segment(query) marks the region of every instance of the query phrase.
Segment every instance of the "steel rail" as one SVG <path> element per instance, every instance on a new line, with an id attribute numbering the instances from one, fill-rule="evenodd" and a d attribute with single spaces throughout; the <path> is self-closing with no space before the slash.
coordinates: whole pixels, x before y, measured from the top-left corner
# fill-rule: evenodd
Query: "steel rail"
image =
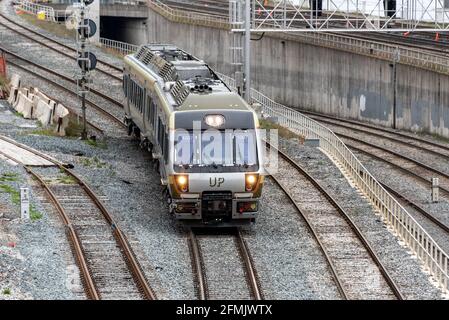
<path id="1" fill-rule="evenodd" d="M 414 172 L 410 170 L 383 158 L 368 151 L 362 149 L 350 144 L 346 143 L 346 144 L 349 148 L 353 150 L 364 154 L 370 157 L 383 162 L 394 167 L 410 176 L 411 176 L 427 184 L 431 185 L 431 181 Z M 444 187 L 440 186 L 440 190 L 449 198 L 449 190 Z"/>
<path id="2" fill-rule="evenodd" d="M 0 12 L 0 17 L 12 24 L 27 31 L 28 32 L 38 36 L 57 45 L 73 52 L 77 52 L 77 50 L 57 40 L 47 36 L 20 24 L 14 21 L 8 17 L 1 13 Z M 12 31 L 17 33 L 26 38 L 42 45 L 52 50 L 70 58 L 76 61 L 76 58 L 70 55 L 65 52 L 53 47 L 18 30 L 11 27 L 0 21 L 0 25 L 1 25 Z M 122 68 L 113 65 L 100 59 L 96 59 L 99 63 L 115 71 L 122 72 Z M 97 69 L 99 71 L 118 80 L 122 81 L 122 79 L 116 76 L 105 70 Z"/>
<path id="3" fill-rule="evenodd" d="M 413 144 L 409 142 L 385 135 L 380 133 L 374 132 L 368 130 L 355 127 L 336 122 L 333 121 L 339 121 L 337 120 L 328 121 L 330 120 L 324 120 L 319 117 L 311 115 L 310 117 L 316 121 L 330 125 L 332 125 L 346 129 L 370 135 L 397 143 L 423 151 L 433 154 L 437 156 L 445 158 L 449 160 L 449 155 L 421 146 Z M 413 140 L 412 138 L 409 139 Z"/>
<path id="4" fill-rule="evenodd" d="M 384 128 L 367 123 L 362 122 L 329 115 L 319 113 L 306 110 L 298 110 L 302 113 L 310 116 L 314 116 L 322 118 L 325 118 L 345 123 L 362 126 L 363 127 L 379 131 L 395 135 L 409 139 L 419 142 L 434 146 L 449 151 L 449 145 L 446 145 L 425 139 L 418 137 L 413 136 L 390 129 Z"/>
<path id="5" fill-rule="evenodd" d="M 261 292 L 261 286 L 258 280 L 256 270 L 245 240 L 242 235 L 240 230 L 236 227 L 235 232 L 236 239 L 240 254 L 245 266 L 247 276 L 254 300 L 264 300 Z"/>
<path id="6" fill-rule="evenodd" d="M 195 277 L 197 281 L 197 286 L 198 296 L 199 300 L 208 300 L 208 293 L 206 285 L 206 279 L 205 277 L 201 254 L 199 249 L 197 237 L 196 236 L 192 229 L 190 229 L 189 234 L 189 246 L 191 250 L 192 260 L 192 266 L 194 270 Z"/>
<path id="7" fill-rule="evenodd" d="M 94 281 L 88 266 L 80 240 L 73 226 L 69 217 L 63 208 L 56 196 L 42 177 L 35 172 L 28 166 L 24 166 L 27 172 L 33 176 L 40 184 L 44 189 L 50 198 L 57 210 L 66 228 L 66 232 L 69 240 L 72 246 L 77 264 L 81 272 L 81 276 L 84 286 L 86 295 L 89 299 L 96 300 L 100 300 L 101 296 Z"/>
<path id="8" fill-rule="evenodd" d="M 263 300 L 263 295 L 254 264 L 246 243 L 239 229 L 237 227 L 233 228 L 230 228 L 229 234 L 233 236 L 236 247 L 245 272 L 247 284 L 251 295 L 254 300 Z M 197 288 L 199 300 L 209 300 L 209 295 L 205 271 L 204 270 L 204 263 L 202 257 L 201 251 L 198 244 L 197 231 L 193 231 L 197 228 L 190 228 L 189 233 L 189 246 L 191 253 L 192 265 L 197 283 Z"/>
<path id="9" fill-rule="evenodd" d="M 345 139 L 355 141 L 358 143 L 368 146 L 372 148 L 375 148 L 393 155 L 402 159 L 413 163 L 429 171 L 431 171 L 445 178 L 449 179 L 449 174 L 441 171 L 441 170 L 434 168 L 419 161 L 391 150 L 387 148 L 370 143 L 354 137 L 339 133 L 335 133 L 337 136 Z"/>
<path id="10" fill-rule="evenodd" d="M 75 180 L 83 189 L 95 204 L 111 227 L 118 244 L 126 258 L 126 261 L 136 283 L 145 298 L 151 300 L 155 300 L 156 296 L 148 283 L 131 247 L 130 247 L 126 238 L 114 220 L 109 212 L 98 198 L 91 188 L 77 175 L 63 164 L 56 160 L 38 151 L 3 136 L 0 136 L 0 139 L 8 142 L 17 146 L 53 163 L 62 171 L 74 178 Z"/>
<path id="11" fill-rule="evenodd" d="M 360 230 L 355 224 L 346 212 L 330 194 L 321 185 L 321 184 L 306 171 L 294 160 L 282 151 L 278 149 L 278 152 L 284 160 L 291 164 L 297 171 L 316 187 L 319 191 L 339 213 L 342 216 L 356 236 L 361 242 L 376 265 L 393 293 L 398 300 L 403 300 L 404 298 L 399 288 L 388 272 L 386 268 L 383 264 L 380 259 L 363 234 Z"/>
<path id="12" fill-rule="evenodd" d="M 389 186 L 384 183 L 381 183 L 383 187 L 397 198 L 401 200 L 411 207 L 417 211 L 426 218 L 443 231 L 448 235 L 449 235 L 449 227 L 441 221 L 432 215 L 418 204 L 412 200 L 402 194 L 398 191 Z"/>
<path id="13" fill-rule="evenodd" d="M 317 243 L 320 250 L 324 256 L 327 263 L 331 271 L 333 279 L 335 283 L 340 294 L 344 300 L 348 300 L 348 295 L 342 284 L 342 282 L 336 270 L 336 268 L 326 248 L 318 235 L 318 232 L 312 224 L 309 219 L 299 207 L 296 201 L 295 202 L 291 193 L 279 180 L 276 175 L 269 175 L 272 179 L 280 188 L 285 194 L 289 200 L 293 205 L 298 213 L 305 222 L 308 229 Z"/>

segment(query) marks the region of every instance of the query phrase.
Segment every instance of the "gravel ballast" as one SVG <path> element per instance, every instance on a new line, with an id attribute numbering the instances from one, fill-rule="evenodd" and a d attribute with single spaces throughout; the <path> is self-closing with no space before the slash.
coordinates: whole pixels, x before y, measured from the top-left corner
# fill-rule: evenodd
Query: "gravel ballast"
<path id="1" fill-rule="evenodd" d="M 300 164 L 316 179 L 323 185 L 339 204 L 344 208 L 375 250 L 381 260 L 385 265 L 388 271 L 407 299 L 442 299 L 442 292 L 435 287 L 430 278 L 423 270 L 422 266 L 410 252 L 398 242 L 397 238 L 391 233 L 365 197 L 352 187 L 341 172 L 328 157 L 316 148 L 304 146 L 292 140 L 288 142 L 281 141 L 282 148 Z"/>

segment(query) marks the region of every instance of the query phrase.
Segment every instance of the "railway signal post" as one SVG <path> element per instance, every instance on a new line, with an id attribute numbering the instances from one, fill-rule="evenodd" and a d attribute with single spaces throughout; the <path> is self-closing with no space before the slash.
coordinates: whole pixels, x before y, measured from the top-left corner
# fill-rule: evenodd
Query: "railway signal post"
<path id="1" fill-rule="evenodd" d="M 78 89 L 78 93 L 81 97 L 82 105 L 83 127 L 81 137 L 82 141 L 87 139 L 86 101 L 86 95 L 89 90 L 88 84 L 91 82 L 90 71 L 95 69 L 97 60 L 94 54 L 87 49 L 87 44 L 90 38 L 96 34 L 97 28 L 96 23 L 92 20 L 85 18 L 87 6 L 93 2 L 93 0 L 81 0 L 79 8 L 80 12 L 77 33 L 77 61 L 81 71 L 77 77 Z"/>

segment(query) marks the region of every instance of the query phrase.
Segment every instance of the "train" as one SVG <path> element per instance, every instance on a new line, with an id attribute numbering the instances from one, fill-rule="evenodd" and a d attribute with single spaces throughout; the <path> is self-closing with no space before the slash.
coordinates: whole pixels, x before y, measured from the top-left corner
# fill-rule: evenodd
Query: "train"
<path id="1" fill-rule="evenodd" d="M 152 156 L 161 177 L 161 183 L 165 187 L 170 213 L 174 215 L 175 219 L 189 225 L 229 226 L 254 224 L 260 209 L 260 202 L 264 182 L 263 147 L 257 114 L 251 106 L 221 80 L 208 64 L 172 44 L 147 44 L 141 46 L 136 53 L 125 56 L 124 61 L 123 83 L 125 120 L 129 133 L 137 137 L 142 147 L 148 149 Z"/>

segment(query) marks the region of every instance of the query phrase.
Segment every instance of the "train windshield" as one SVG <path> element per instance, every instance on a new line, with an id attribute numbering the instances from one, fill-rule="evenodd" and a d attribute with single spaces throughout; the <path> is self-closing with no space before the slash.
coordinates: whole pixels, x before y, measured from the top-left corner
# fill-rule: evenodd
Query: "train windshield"
<path id="1" fill-rule="evenodd" d="M 174 164 L 175 170 L 183 172 L 193 171 L 202 172 L 201 168 L 212 168 L 221 171 L 256 171 L 258 166 L 257 149 L 257 143 L 255 130 L 238 130 L 228 129 L 226 130 L 208 130 L 197 132 L 182 130 L 176 130 L 174 140 Z"/>

